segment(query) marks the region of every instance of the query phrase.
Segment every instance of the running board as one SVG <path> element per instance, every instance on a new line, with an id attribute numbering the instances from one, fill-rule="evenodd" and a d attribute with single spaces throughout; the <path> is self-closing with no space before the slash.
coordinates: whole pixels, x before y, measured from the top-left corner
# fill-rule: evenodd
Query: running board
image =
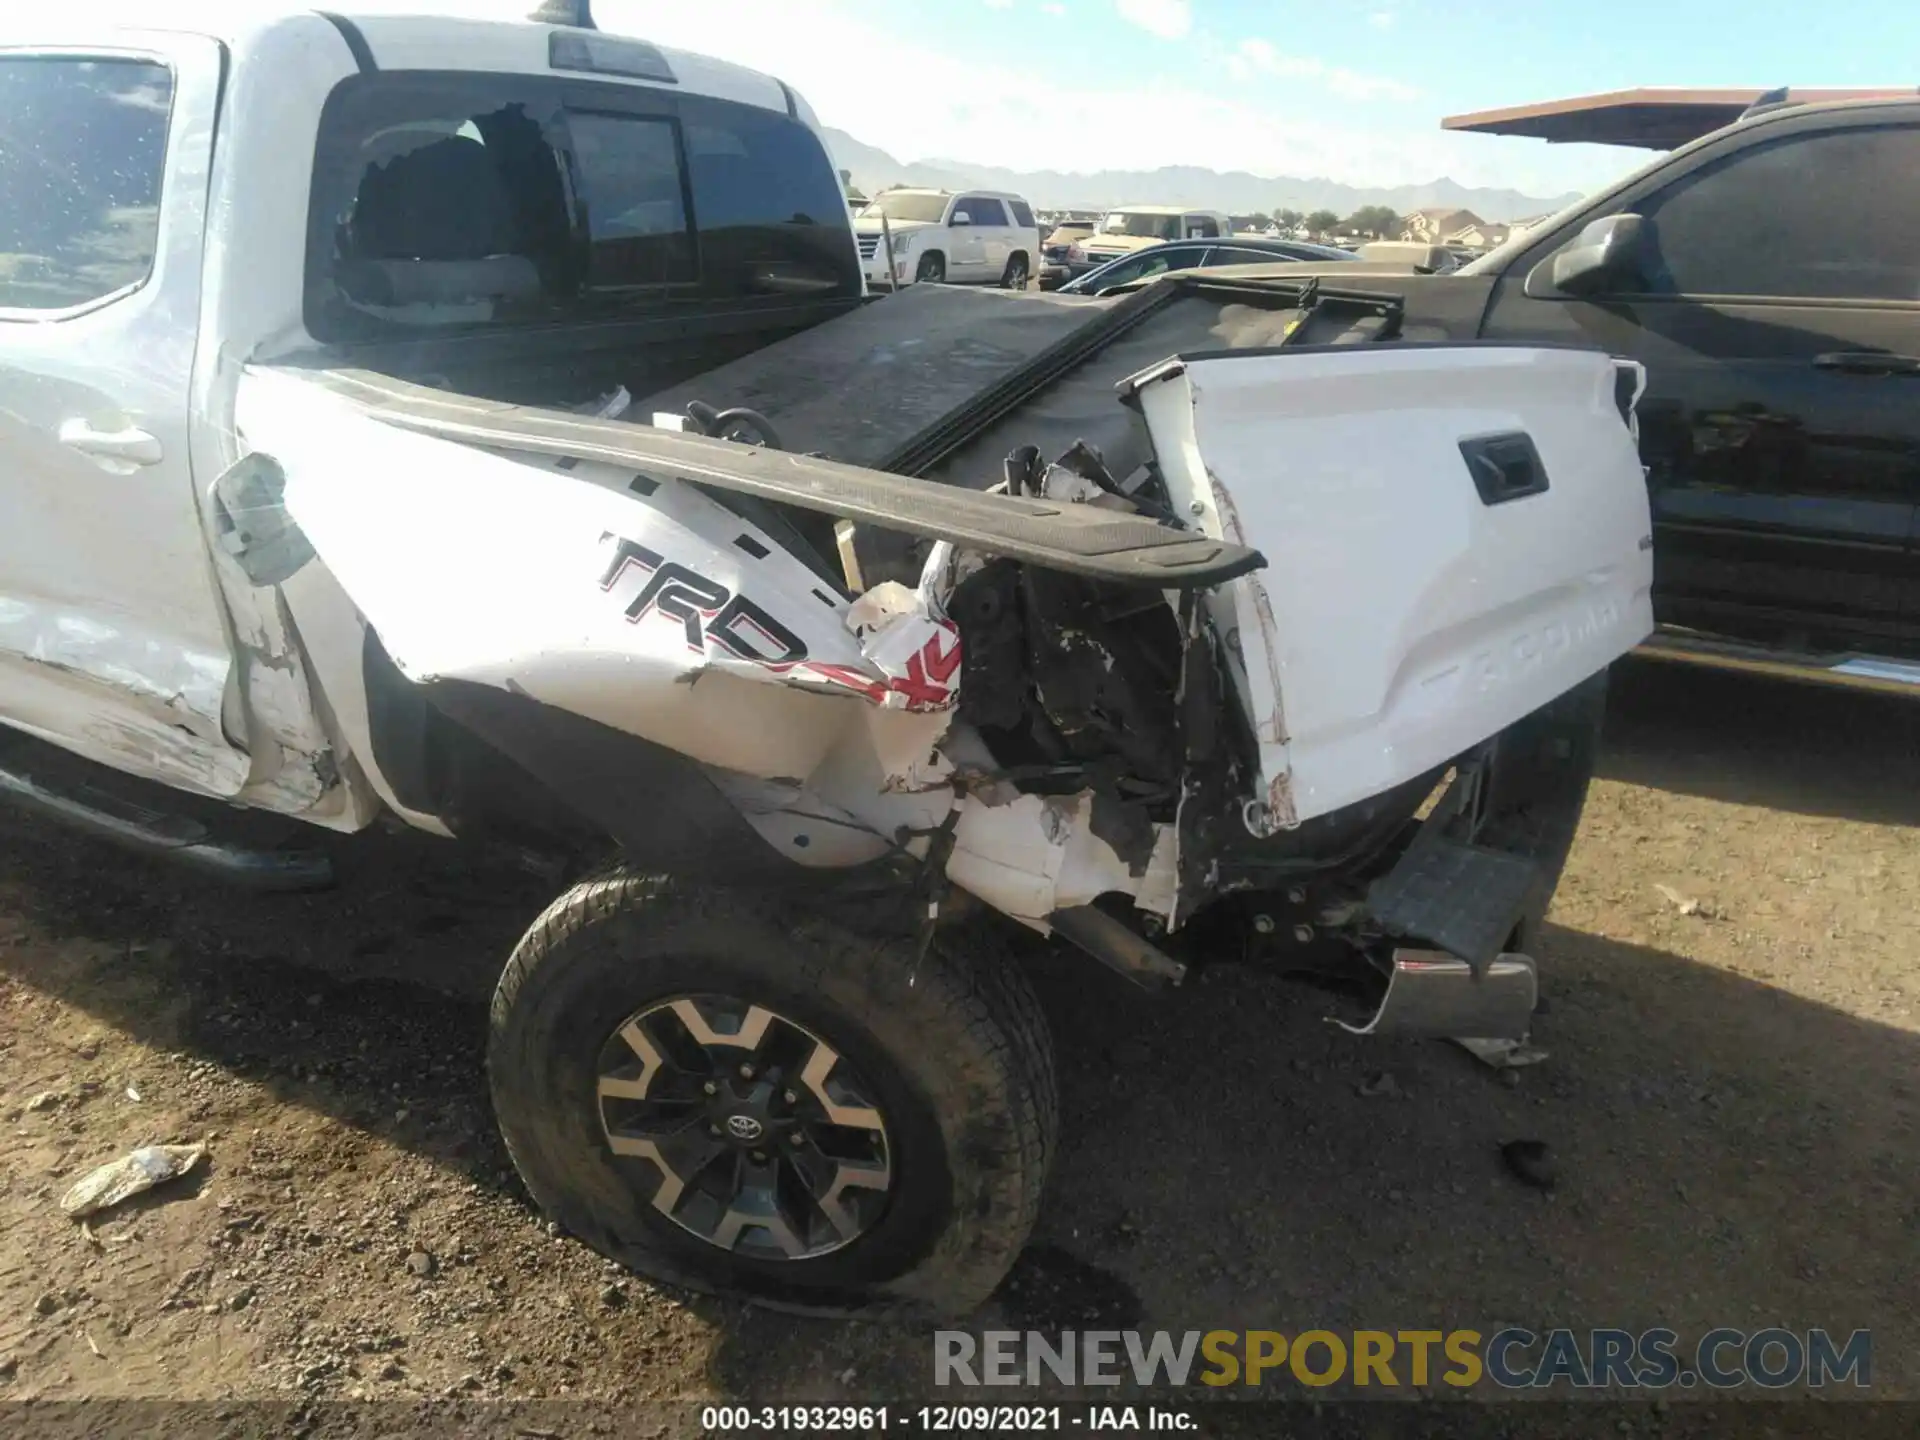
<path id="1" fill-rule="evenodd" d="M 22 768 L 0 768 L 0 801 L 133 851 L 164 859 L 251 889 L 286 892 L 318 890 L 332 885 L 335 876 L 329 858 L 313 852 L 261 850 L 227 843 L 215 838 L 207 827 L 189 817 L 155 810 L 84 784 L 59 788 Z"/>
<path id="2" fill-rule="evenodd" d="M 1853 653 L 1822 655 L 1780 650 L 1721 640 L 1684 631 L 1660 629 L 1633 653 L 1643 658 L 1833 687 L 1920 697 L 1920 662 Z"/>
<path id="3" fill-rule="evenodd" d="M 1258 551 L 1103 508 L 974 491 L 821 459 L 645 426 L 451 394 L 361 370 L 301 371 L 302 377 L 337 394 L 377 422 L 459 444 L 626 466 L 895 531 L 940 540 L 1050 569 L 1106 581 L 1180 590 L 1218 586 L 1266 565 Z"/>

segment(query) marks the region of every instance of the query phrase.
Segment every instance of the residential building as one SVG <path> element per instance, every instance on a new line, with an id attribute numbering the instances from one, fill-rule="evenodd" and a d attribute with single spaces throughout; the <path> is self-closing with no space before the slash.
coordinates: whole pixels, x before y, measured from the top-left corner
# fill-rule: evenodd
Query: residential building
<path id="1" fill-rule="evenodd" d="M 1398 239 L 1429 244 L 1446 243 L 1445 237 L 1454 232 L 1485 225 L 1484 221 L 1470 210 L 1456 207 L 1437 207 L 1413 211 L 1403 218 L 1403 227 Z"/>

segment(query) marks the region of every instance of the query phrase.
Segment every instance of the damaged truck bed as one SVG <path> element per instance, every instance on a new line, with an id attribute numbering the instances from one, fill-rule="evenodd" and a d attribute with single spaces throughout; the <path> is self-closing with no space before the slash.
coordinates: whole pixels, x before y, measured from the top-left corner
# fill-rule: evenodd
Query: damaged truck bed
<path id="1" fill-rule="evenodd" d="M 284 506 L 370 633 L 427 699 L 481 684 L 696 760 L 775 853 L 806 869 L 880 861 L 904 827 L 916 857 L 947 827 L 947 879 L 1017 919 L 1045 929 L 1054 914 L 1121 897 L 1172 932 L 1220 893 L 1222 867 L 1315 852 L 1302 827 L 1368 833 L 1380 804 L 1411 810 L 1453 762 L 1592 676 L 1645 631 L 1644 502 L 1616 482 L 1632 457 L 1614 362 L 1592 352 L 1366 343 L 1367 314 L 1341 314 L 1339 299 L 1282 288 L 1169 284 L 1112 304 L 918 286 L 603 418 L 458 396 L 366 371 L 256 366 L 241 385 L 241 423 L 281 470 Z M 452 612 L 414 574 L 425 533 L 483 582 Z M 289 596 L 303 634 L 331 628 L 316 594 Z M 1526 895 L 1505 884 L 1488 928 L 1508 930 Z M 1304 324 L 1364 343 L 1301 345 Z M 825 815 L 837 832 L 824 844 L 803 817 Z M 751 445 L 697 432 L 747 431 Z"/>
<path id="2" fill-rule="evenodd" d="M 1404 343 L 1397 297 L 1197 271 L 1113 300 L 916 286 L 872 301 L 840 183 L 807 102 L 773 76 L 597 30 L 579 0 L 517 22 L 232 5 L 163 32 L 22 6 L 1 53 L 24 216 L 126 240 L 96 254 L 52 236 L 0 275 L 1 359 L 0 796 L 112 840 L 255 884 L 305 884 L 326 866 L 243 843 L 233 810 L 264 811 L 349 835 L 391 821 L 466 844 L 500 842 L 568 881 L 505 959 L 489 1018 L 488 1071 L 501 1134 L 534 1203 L 561 1229 L 653 1278 L 815 1312 L 964 1311 L 994 1291 L 1032 1230 L 1059 1128 L 1046 1021 L 1004 917 L 1157 991 L 1203 964 L 1239 962 L 1339 980 L 1351 1032 L 1445 1035 L 1497 1059 L 1525 1040 L 1536 996 L 1530 946 L 1566 858 L 1591 774 L 1607 668 L 1650 632 L 1651 539 L 1634 429 L 1639 367 L 1584 349 Z"/>

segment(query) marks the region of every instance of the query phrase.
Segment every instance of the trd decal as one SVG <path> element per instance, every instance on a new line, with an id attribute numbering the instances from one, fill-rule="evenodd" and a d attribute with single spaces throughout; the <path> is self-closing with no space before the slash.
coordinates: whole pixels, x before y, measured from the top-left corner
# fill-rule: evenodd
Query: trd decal
<path id="1" fill-rule="evenodd" d="M 961 664 L 961 638 L 956 627 L 947 620 L 906 663 L 906 673 L 878 676 L 861 669 L 809 659 L 805 642 L 763 607 L 720 582 L 609 532 L 600 538 L 614 548 L 599 581 L 602 591 L 613 592 L 632 569 L 647 578 L 623 609 L 628 621 L 637 624 L 656 613 L 680 624 L 689 650 L 703 655 L 710 645 L 736 658 L 782 674 L 792 671 L 853 691 L 875 704 L 919 711 L 942 710 L 954 704 L 954 683 Z"/>
<path id="2" fill-rule="evenodd" d="M 674 562 L 667 562 L 660 565 L 625 610 L 628 621 L 638 624 L 652 609 L 682 623 L 688 649 L 696 653 L 704 653 L 704 632 L 707 620 L 718 613 L 731 596 L 728 588 Z"/>
<path id="3" fill-rule="evenodd" d="M 886 707 L 893 704 L 910 711 L 936 711 L 950 707 L 957 700 L 952 682 L 960 668 L 962 640 L 956 627 L 949 621 L 941 621 L 937 632 L 908 660 L 904 676 L 892 675 L 882 681 L 853 668 L 813 661 L 799 667 L 808 674 L 859 693 L 874 704 Z"/>
<path id="4" fill-rule="evenodd" d="M 704 654 L 709 642 L 734 657 L 781 672 L 805 661 L 808 653 L 804 642 L 763 607 L 725 585 L 631 541 L 605 533 L 601 540 L 618 542 L 599 582 L 603 591 L 612 591 L 631 568 L 649 577 L 625 608 L 626 619 L 636 624 L 655 612 L 681 623 L 689 651 Z"/>
<path id="5" fill-rule="evenodd" d="M 614 553 L 600 579 L 602 591 L 610 591 L 630 567 L 650 573 L 662 563 L 662 556 L 629 540 L 619 538 Z M 602 544 L 615 538 L 612 534 L 603 532 L 601 539 Z"/>
<path id="6" fill-rule="evenodd" d="M 952 702 L 952 687 L 950 682 L 960 666 L 962 647 L 958 630 L 949 623 L 929 639 L 919 652 L 909 658 L 906 676 L 893 679 L 891 689 L 907 697 L 909 709 L 938 709 Z M 945 647 L 941 646 L 943 637 L 951 642 Z"/>
<path id="7" fill-rule="evenodd" d="M 784 669 L 805 660 L 808 652 L 803 642 L 763 608 L 743 595 L 735 595 L 706 628 L 705 637 L 742 659 L 776 669 Z"/>

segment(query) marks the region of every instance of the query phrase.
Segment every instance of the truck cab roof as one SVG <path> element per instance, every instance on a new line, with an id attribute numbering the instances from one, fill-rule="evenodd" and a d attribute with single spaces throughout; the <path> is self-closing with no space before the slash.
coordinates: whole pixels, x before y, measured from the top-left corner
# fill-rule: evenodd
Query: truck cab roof
<path id="1" fill-rule="evenodd" d="M 779 79 L 713 57 L 655 45 L 640 37 L 511 19 L 487 19 L 372 4 L 321 9 L 273 0 L 181 0 L 156 17 L 141 0 L 105 0 L 72 17 L 44 9 L 0 14 L 0 46 L 137 46 L 140 33 L 205 35 L 241 52 L 269 43 L 280 32 L 330 28 L 359 70 L 431 70 L 526 74 L 575 73 L 606 82 L 649 86 L 670 85 L 677 91 L 760 106 L 818 123 L 805 102 Z M 578 37 L 570 50 L 556 45 L 557 37 Z"/>

